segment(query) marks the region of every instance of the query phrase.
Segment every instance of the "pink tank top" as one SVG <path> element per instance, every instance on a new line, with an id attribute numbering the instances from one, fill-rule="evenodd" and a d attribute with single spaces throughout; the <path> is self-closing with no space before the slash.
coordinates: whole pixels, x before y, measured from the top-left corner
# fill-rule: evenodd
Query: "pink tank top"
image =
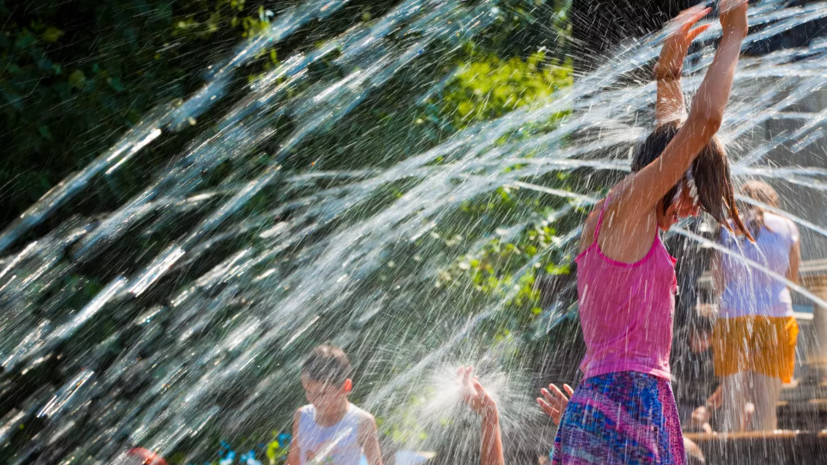
<path id="1" fill-rule="evenodd" d="M 603 204 L 594 233 L 595 242 L 576 258 L 580 318 L 587 348 L 586 355 L 580 367 L 586 378 L 622 371 L 635 371 L 671 380 L 669 360 L 672 338 L 672 324 L 674 309 L 674 295 L 677 290 L 675 267 L 676 260 L 670 256 L 656 232 L 652 247 L 644 258 L 633 264 L 622 263 L 606 257 L 600 249 L 598 238 L 608 198 Z"/>

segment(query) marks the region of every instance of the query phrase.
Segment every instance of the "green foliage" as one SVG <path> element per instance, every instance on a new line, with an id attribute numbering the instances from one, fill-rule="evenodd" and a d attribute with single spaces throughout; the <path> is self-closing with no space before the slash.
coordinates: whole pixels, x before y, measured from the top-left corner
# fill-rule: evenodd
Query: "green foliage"
<path id="1" fill-rule="evenodd" d="M 442 112 L 447 115 L 452 115 L 454 125 L 459 128 L 476 121 L 481 121 L 499 117 L 515 109 L 541 101 L 546 101 L 555 91 L 572 84 L 571 61 L 560 64 L 558 60 L 547 60 L 544 52 L 533 53 L 525 60 L 518 57 L 504 59 L 489 54 L 480 56 L 472 51 L 469 61 L 462 63 L 454 81 L 449 85 L 442 97 Z"/>
<path id="2" fill-rule="evenodd" d="M 517 212 L 531 219 L 524 225 L 517 225 L 518 232 L 500 229 L 496 230 L 480 249 L 462 257 L 448 268 L 439 272 L 439 285 L 463 293 L 477 293 L 480 299 L 494 298 L 507 299 L 503 308 L 494 318 L 500 326 L 496 329 L 501 337 L 509 332 L 526 333 L 529 325 L 542 313 L 539 292 L 534 283 L 540 274 L 553 275 L 569 274 L 571 256 L 552 247 L 560 244 L 556 226 L 561 220 L 554 214 L 556 210 L 539 197 L 512 192 L 510 188 L 501 188 L 491 195 L 466 204 L 462 209 L 468 216 L 468 222 L 482 214 L 493 213 L 499 217 L 513 217 Z"/>
<path id="3" fill-rule="evenodd" d="M 112 0 L 98 1 L 83 0 L 66 5 L 37 1 L 23 8 L 0 0 L 0 16 L 6 19 L 0 41 L 0 143 L 4 150 L 0 160 L 0 181 L 5 209 L 0 224 L 5 223 L 16 216 L 71 172 L 81 168 L 112 144 L 123 130 L 136 124 L 152 105 L 183 98 L 200 85 L 200 75 L 191 71 L 203 69 L 239 41 L 257 34 L 266 27 L 272 14 L 261 5 L 246 5 L 243 0 L 194 0 L 185 2 Z M 148 166 L 167 153 L 149 150 L 148 160 L 136 164 L 124 178 L 137 180 L 149 173 Z M 258 61 L 262 69 L 273 65 L 277 58 L 276 50 L 267 50 Z M 94 200 L 103 205 L 111 203 L 113 191 L 106 191 Z"/>
<path id="4" fill-rule="evenodd" d="M 255 11 L 258 15 L 253 15 L 251 10 L 245 4 L 245 0 L 192 0 L 183 3 L 182 12 L 176 17 L 174 25 L 174 35 L 178 37 L 208 40 L 229 30 L 233 30 L 243 37 L 253 37 L 264 30 L 269 24 L 269 18 L 273 16 L 273 12 L 266 9 L 264 5 L 259 5 Z"/>
<path id="5" fill-rule="evenodd" d="M 274 438 L 267 446 L 266 451 L 266 456 L 268 460 L 270 465 L 280 465 L 286 462 L 287 456 L 289 452 L 289 446 L 283 448 L 279 440 L 275 436 L 278 435 L 274 432 Z"/>
<path id="6" fill-rule="evenodd" d="M 491 237 L 479 250 L 464 257 L 447 269 L 440 271 L 438 286 L 464 293 L 470 289 L 482 298 L 512 296 L 496 319 L 500 322 L 498 337 L 503 337 L 513 331 L 522 334 L 541 312 L 539 293 L 534 283 L 539 274 L 569 274 L 569 256 L 546 254 L 550 247 L 559 241 L 550 213 L 565 204 L 558 199 L 523 194 L 506 187 L 464 204 L 455 224 L 483 224 L 482 230 L 465 231 L 468 241 Z M 459 71 L 440 96 L 441 118 L 451 120 L 450 127 L 461 128 L 471 123 L 496 118 L 523 106 L 546 103 L 557 91 L 573 83 L 571 60 L 561 64 L 557 59 L 547 59 L 544 52 L 535 52 L 525 59 L 518 57 L 503 59 L 491 54 L 479 54 L 470 46 L 465 48 L 468 58 L 460 64 Z M 497 225 L 521 216 L 532 220 L 514 237 L 506 231 L 484 231 L 484 225 Z M 568 190 L 570 179 L 565 175 L 550 175 L 541 182 L 547 186 Z M 552 117 L 545 126 L 528 129 L 526 134 L 509 135 L 511 140 L 554 128 L 565 112 Z M 442 231 L 433 233 L 448 237 L 457 237 L 455 232 Z M 531 262 L 533 266 L 527 273 L 519 274 Z M 506 172 L 521 168 L 516 165 L 506 168 Z"/>

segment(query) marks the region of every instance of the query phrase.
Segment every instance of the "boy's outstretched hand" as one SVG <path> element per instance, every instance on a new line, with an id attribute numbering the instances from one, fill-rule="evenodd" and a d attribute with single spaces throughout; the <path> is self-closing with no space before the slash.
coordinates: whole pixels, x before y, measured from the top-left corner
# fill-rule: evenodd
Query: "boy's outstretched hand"
<path id="1" fill-rule="evenodd" d="M 566 408 L 570 398 L 573 394 L 573 389 L 568 385 L 564 383 L 563 387 L 565 394 L 554 384 L 549 384 L 548 389 L 544 388 L 540 390 L 542 397 L 536 399 L 542 410 L 551 417 L 555 425 L 559 425 L 563 414 Z"/>
<path id="2" fill-rule="evenodd" d="M 499 422 L 499 415 L 495 401 L 485 390 L 477 378 L 473 376 L 473 368 L 463 366 L 459 368 L 457 375 L 461 388 L 463 401 L 474 411 L 481 416 L 481 446 L 480 465 L 504 465 L 504 457 Z"/>
<path id="3" fill-rule="evenodd" d="M 477 378 L 473 376 L 473 367 L 460 366 L 457 373 L 458 379 L 461 385 L 462 399 L 473 411 L 484 417 L 497 412 L 496 403 L 485 390 Z"/>

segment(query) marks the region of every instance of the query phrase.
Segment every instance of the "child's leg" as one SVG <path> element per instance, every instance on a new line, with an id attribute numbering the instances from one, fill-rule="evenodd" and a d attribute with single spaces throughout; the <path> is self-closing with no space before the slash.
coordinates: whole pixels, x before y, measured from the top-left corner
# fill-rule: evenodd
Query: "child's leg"
<path id="1" fill-rule="evenodd" d="M 748 379 L 745 372 L 741 372 L 723 378 L 722 401 L 720 416 L 721 420 L 720 425 L 721 432 L 740 432 L 744 431 L 745 427 L 743 423 L 745 407 L 749 390 Z"/>
<path id="2" fill-rule="evenodd" d="M 753 383 L 753 401 L 755 405 L 755 412 L 753 418 L 753 430 L 758 431 L 772 431 L 777 429 L 777 404 L 780 397 L 782 384 L 779 378 L 767 376 L 759 373 L 752 373 Z"/>

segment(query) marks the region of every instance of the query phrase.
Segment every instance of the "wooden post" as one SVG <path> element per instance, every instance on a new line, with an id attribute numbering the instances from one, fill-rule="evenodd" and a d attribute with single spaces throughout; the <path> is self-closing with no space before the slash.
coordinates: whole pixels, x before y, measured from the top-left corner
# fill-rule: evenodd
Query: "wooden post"
<path id="1" fill-rule="evenodd" d="M 820 382 L 827 381 L 827 309 L 816 303 L 813 303 L 814 316 L 813 322 L 816 339 L 815 343 L 807 357 L 806 363 L 818 372 Z M 821 260 L 803 263 L 802 270 L 802 285 L 821 299 L 827 301 L 827 261 Z"/>

